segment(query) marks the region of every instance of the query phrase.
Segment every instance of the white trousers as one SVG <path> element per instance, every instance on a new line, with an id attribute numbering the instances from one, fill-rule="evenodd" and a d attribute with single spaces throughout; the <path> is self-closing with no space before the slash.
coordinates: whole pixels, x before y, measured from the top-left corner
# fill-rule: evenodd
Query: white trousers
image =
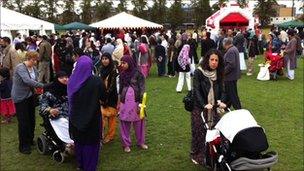
<path id="1" fill-rule="evenodd" d="M 177 92 L 181 92 L 183 88 L 184 82 L 185 78 L 186 79 L 187 87 L 188 87 L 188 91 L 192 90 L 191 89 L 191 79 L 190 72 L 179 72 L 179 76 L 177 85 L 176 90 Z"/>
<path id="2" fill-rule="evenodd" d="M 295 76 L 295 72 L 294 71 L 296 70 L 291 70 L 290 67 L 290 61 L 288 58 L 287 65 L 287 77 L 291 80 L 293 80 Z"/>

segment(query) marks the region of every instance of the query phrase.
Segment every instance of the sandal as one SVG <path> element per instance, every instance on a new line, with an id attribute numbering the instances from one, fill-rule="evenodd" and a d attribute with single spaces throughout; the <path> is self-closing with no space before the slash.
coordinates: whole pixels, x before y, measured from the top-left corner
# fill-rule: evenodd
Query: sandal
<path id="1" fill-rule="evenodd" d="M 198 165 L 199 163 L 195 160 L 192 158 L 191 159 L 192 163 L 195 163 L 193 164 Z"/>
<path id="2" fill-rule="evenodd" d="M 129 153 L 131 152 L 131 149 L 128 147 L 124 147 L 124 152 Z"/>
<path id="3" fill-rule="evenodd" d="M 148 148 L 149 147 L 145 144 L 141 144 L 143 145 L 140 145 L 140 148 L 144 150 L 147 150 Z"/>

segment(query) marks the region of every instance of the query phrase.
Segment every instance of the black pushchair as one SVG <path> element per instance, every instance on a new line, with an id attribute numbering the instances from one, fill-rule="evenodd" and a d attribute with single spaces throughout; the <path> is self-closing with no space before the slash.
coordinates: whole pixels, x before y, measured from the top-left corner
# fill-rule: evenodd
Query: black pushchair
<path id="1" fill-rule="evenodd" d="M 224 170 L 222 171 L 230 170 L 259 170 L 270 169 L 278 160 L 278 156 L 276 152 L 265 152 L 268 148 L 268 144 L 266 136 L 263 128 L 259 126 L 249 111 L 244 109 L 239 110 L 231 111 L 225 114 L 213 128 L 211 129 L 206 122 L 202 111 L 202 118 L 204 123 L 204 127 L 207 131 L 206 136 L 206 147 L 207 145 L 206 160 L 207 165 L 214 170 Z"/>
<path id="2" fill-rule="evenodd" d="M 39 124 L 46 130 L 37 138 L 37 149 L 39 153 L 44 155 L 51 154 L 52 154 L 52 158 L 56 161 L 60 163 L 64 162 L 65 158 L 68 156 L 73 154 L 73 145 L 72 147 L 73 142 L 70 138 L 65 138 L 60 132 L 59 127 L 55 127 L 54 121 L 50 119 L 49 113 L 45 112 L 43 113 L 39 113 L 40 115 L 43 119 L 43 124 Z M 68 122 L 67 119 L 63 118 L 57 118 L 56 121 L 57 123 L 64 122 L 66 126 L 66 122 Z"/>

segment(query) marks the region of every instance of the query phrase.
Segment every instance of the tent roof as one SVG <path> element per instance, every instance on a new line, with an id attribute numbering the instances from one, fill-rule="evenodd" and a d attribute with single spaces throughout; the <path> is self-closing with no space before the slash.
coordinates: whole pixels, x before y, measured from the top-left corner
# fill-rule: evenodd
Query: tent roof
<path id="1" fill-rule="evenodd" d="M 42 30 L 40 29 L 49 30 L 54 30 L 54 24 L 46 21 L 29 16 L 3 7 L 1 7 L 1 29 L 4 30 L 20 30 L 24 29 L 33 30 Z"/>
<path id="2" fill-rule="evenodd" d="M 299 20 L 292 20 L 290 21 L 289 21 L 282 23 L 277 26 L 285 28 L 292 27 L 304 27 L 304 22 L 303 22 Z"/>
<path id="3" fill-rule="evenodd" d="M 90 24 L 90 26 L 108 29 L 128 28 L 132 29 L 137 28 L 162 28 L 163 26 L 159 24 L 145 20 L 141 18 L 128 14 L 126 12 L 122 12 L 118 14 L 103 20 L 95 23 Z"/>
<path id="4" fill-rule="evenodd" d="M 229 14 L 223 18 L 220 22 L 221 24 L 236 23 L 248 24 L 249 20 L 239 13 L 231 13 Z"/>
<path id="5" fill-rule="evenodd" d="M 70 23 L 62 26 L 66 29 L 69 30 L 78 30 L 76 29 L 85 30 L 91 30 L 95 29 L 95 28 L 86 24 L 78 22 L 74 22 Z"/>
<path id="6" fill-rule="evenodd" d="M 65 30 L 65 27 L 59 24 L 54 24 L 55 26 L 55 30 Z"/>

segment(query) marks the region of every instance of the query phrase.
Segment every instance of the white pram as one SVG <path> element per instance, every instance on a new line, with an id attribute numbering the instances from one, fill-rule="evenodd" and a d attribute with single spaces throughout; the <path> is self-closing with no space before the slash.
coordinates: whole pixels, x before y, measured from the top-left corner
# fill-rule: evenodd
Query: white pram
<path id="1" fill-rule="evenodd" d="M 215 170 L 259 170 L 268 169 L 275 164 L 278 160 L 278 156 L 275 152 L 271 152 L 265 153 L 268 148 L 268 144 L 266 136 L 263 128 L 259 126 L 249 111 L 244 109 L 239 110 L 231 111 L 225 114 L 215 126 L 211 131 L 206 123 L 204 117 L 202 117 L 204 122 L 205 122 L 204 126 L 207 130 L 206 139 L 207 147 L 207 155 L 206 160 L 208 165 Z"/>

